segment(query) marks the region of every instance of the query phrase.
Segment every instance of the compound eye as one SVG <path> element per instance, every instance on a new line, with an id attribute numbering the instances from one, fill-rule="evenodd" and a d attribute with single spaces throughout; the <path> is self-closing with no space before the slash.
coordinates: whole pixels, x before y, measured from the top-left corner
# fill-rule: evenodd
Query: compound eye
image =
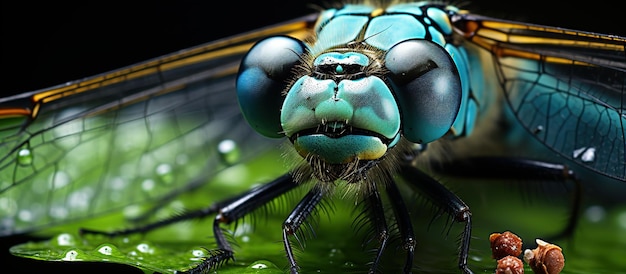
<path id="1" fill-rule="evenodd" d="M 239 104 L 243 114 L 248 123 L 259 133 L 268 137 L 278 138 L 283 136 L 280 120 L 280 110 L 284 99 L 282 93 L 288 83 L 294 68 L 300 61 L 300 56 L 306 51 L 306 46 L 299 40 L 285 36 L 275 36 L 257 42 L 243 58 L 237 78 L 236 87 Z"/>
<path id="2" fill-rule="evenodd" d="M 432 41 L 414 39 L 401 42 L 390 48 L 385 57 L 385 64 L 389 72 L 389 78 L 398 102 L 402 116 L 403 135 L 410 141 L 417 143 L 428 143 L 440 138 L 449 130 L 458 114 L 462 99 L 461 81 L 456 65 L 446 50 Z"/>

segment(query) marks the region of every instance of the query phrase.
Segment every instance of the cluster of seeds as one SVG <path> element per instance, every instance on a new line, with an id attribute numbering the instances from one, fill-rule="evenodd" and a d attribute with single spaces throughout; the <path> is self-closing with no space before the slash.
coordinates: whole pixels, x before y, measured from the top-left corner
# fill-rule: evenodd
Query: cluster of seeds
<path id="1" fill-rule="evenodd" d="M 509 231 L 502 233 L 492 233 L 489 238 L 492 251 L 492 257 L 497 260 L 496 274 L 524 274 L 524 265 L 522 261 L 519 257 L 522 252 L 522 241 L 520 237 Z M 539 274 L 557 274 L 561 272 L 564 266 L 564 258 L 562 250 L 559 246 L 537 239 L 536 240 L 538 247 L 532 250 L 528 249 L 524 251 L 523 259 L 529 265 L 533 272 Z"/>

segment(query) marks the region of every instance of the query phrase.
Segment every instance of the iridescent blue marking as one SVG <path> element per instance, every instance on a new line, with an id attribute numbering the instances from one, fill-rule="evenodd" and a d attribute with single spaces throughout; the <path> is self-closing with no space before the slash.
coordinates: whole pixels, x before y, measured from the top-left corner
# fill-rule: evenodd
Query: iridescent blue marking
<path id="1" fill-rule="evenodd" d="M 368 57 L 363 54 L 354 52 L 346 53 L 341 53 L 332 52 L 326 53 L 321 55 L 314 60 L 313 65 L 316 66 L 331 64 L 351 64 L 363 66 L 367 66 L 369 63 Z"/>
<path id="2" fill-rule="evenodd" d="M 365 33 L 367 43 L 378 48 L 386 51 L 398 42 L 414 38 L 424 38 L 426 34 L 426 28 L 412 16 L 403 14 L 401 15 L 392 15 L 376 17 L 371 20 L 370 24 Z"/>

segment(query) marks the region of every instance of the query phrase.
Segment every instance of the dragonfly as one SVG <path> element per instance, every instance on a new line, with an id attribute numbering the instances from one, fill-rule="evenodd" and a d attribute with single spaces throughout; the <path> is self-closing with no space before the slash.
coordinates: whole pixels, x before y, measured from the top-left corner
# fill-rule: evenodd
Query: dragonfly
<path id="1" fill-rule="evenodd" d="M 307 215 L 331 187 L 329 182 L 341 180 L 357 190 L 352 192 L 370 206 L 373 218 L 386 219 L 378 196 L 386 191 L 393 196 L 395 183 L 378 185 L 378 180 L 390 180 L 385 169 L 404 174 L 453 217 L 464 226 L 458 264 L 462 271 L 470 272 L 467 263 L 472 225 L 469 207 L 458 197 L 427 175 L 409 165 L 405 168 L 386 166 L 393 157 L 394 164 L 430 157 L 440 142 L 449 145 L 478 136 L 484 113 L 502 106 L 532 137 L 580 170 L 620 182 L 624 182 L 624 80 L 624 38 L 486 18 L 440 4 L 414 3 L 381 8 L 355 5 L 334 9 L 252 33 L 194 48 L 119 70 L 45 90 L 8 97 L 2 100 L 4 108 L 2 195 L 5 204 L 2 230 L 7 234 L 27 232 L 57 223 L 99 214 L 144 201 L 170 197 L 221 171 L 218 167 L 232 164 L 218 148 L 226 139 L 240 145 L 241 159 L 253 157 L 264 147 L 276 147 L 275 137 L 287 137 L 296 149 L 292 156 L 301 163 L 289 177 L 281 177 L 266 186 L 287 188 L 279 190 L 260 188 L 245 192 L 257 199 L 247 205 L 261 206 L 260 198 L 271 199 L 300 184 L 293 184 L 294 177 L 310 177 L 316 179 L 304 207 L 293 212 Z M 391 128 L 382 133 L 365 122 L 356 120 L 357 125 L 331 118 L 323 119 L 301 131 L 301 120 L 313 120 L 298 113 L 302 99 L 289 87 L 319 83 L 353 83 L 373 76 L 383 79 L 381 87 L 391 85 L 393 92 L 373 94 L 379 104 L 395 105 L 386 119 L 368 115 Z M 446 117 L 447 125 L 427 127 L 424 134 L 407 122 L 429 106 L 413 94 L 401 95 L 398 90 L 409 89 L 397 83 L 406 81 L 405 72 L 394 71 L 393 63 L 404 59 L 394 46 L 403 40 L 410 40 L 406 47 L 418 47 L 443 60 L 445 77 L 460 94 L 436 110 L 445 110 L 429 118 Z M 254 100 L 246 86 L 268 80 L 246 76 L 250 70 L 267 65 L 246 60 L 264 59 L 255 52 L 265 50 L 259 40 L 277 35 L 288 35 L 280 42 L 290 44 L 280 55 L 296 58 L 278 67 L 298 67 L 301 71 L 294 76 L 291 69 L 264 94 Z M 331 31 L 340 19 L 357 26 L 351 29 L 359 33 L 366 23 L 353 22 L 368 17 L 394 21 L 413 16 L 411 24 L 430 22 L 421 34 L 397 38 L 389 25 L 371 23 L 361 34 L 346 37 Z M 346 156 L 336 155 L 345 144 L 340 142 L 321 148 L 315 140 L 321 131 L 324 144 L 360 133 L 350 143 L 366 140 L 368 151 L 359 153 L 359 162 L 344 163 Z M 405 242 L 407 257 L 413 258 L 412 228 L 402 204 L 393 204 L 395 219 Z M 221 240 L 217 225 L 215 236 L 220 250 L 204 267 L 211 268 L 232 257 L 230 243 Z M 73 170 L 62 170 L 63 162 L 87 162 L 89 154 L 99 154 L 101 161 Z M 141 186 L 148 192 L 112 195 L 112 189 L 128 185 Z M 296 273 L 298 266 L 287 236 L 284 240 L 291 271 Z M 528 173 L 548 162 L 515 162 L 526 165 Z M 126 136 L 123 131 L 141 127 L 144 136 Z M 485 163 L 508 163 L 498 154 Z M 175 154 L 180 162 L 199 162 L 203 165 L 188 165 L 170 161 Z M 224 202 L 231 205 L 244 201 L 244 195 Z M 100 152 L 85 144 L 102 141 Z M 390 229 L 384 225 L 374 228 L 381 236 Z M 466 170 L 465 162 L 453 162 L 455 169 Z M 426 71 L 443 64 L 426 61 Z M 404 271 L 410 271 L 413 259 L 406 259 Z M 197 155 L 180 155 L 175 151 L 195 151 Z M 379 254 L 385 251 L 386 239 L 378 245 Z M 416 124 L 428 123 L 421 118 L 413 120 Z M 163 126 L 169 122 L 177 126 L 173 129 Z M 356 152 L 351 148 L 342 153 L 351 155 Z M 85 170 L 91 170 L 96 176 L 86 176 Z M 36 192 L 35 185 L 49 188 Z M 557 172 L 563 172 L 566 166 L 558 166 Z M 284 111 L 268 115 L 272 109 Z M 371 270 L 376 270 L 377 255 Z M 378 112 L 388 109 L 378 105 Z M 157 181 L 145 179 L 156 175 Z M 367 183 L 373 176 L 375 184 Z M 102 192 L 111 194 L 92 196 Z"/>

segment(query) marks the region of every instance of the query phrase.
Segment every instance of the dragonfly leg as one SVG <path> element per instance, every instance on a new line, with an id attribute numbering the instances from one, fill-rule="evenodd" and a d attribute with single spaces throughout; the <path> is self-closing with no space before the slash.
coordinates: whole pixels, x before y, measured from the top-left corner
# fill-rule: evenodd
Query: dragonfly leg
<path id="1" fill-rule="evenodd" d="M 426 196 L 432 202 L 437 206 L 447 212 L 457 222 L 461 222 L 465 224 L 460 240 L 460 245 L 458 263 L 459 269 L 464 273 L 473 273 L 468 267 L 467 263 L 469 252 L 472 226 L 471 217 L 471 212 L 468 206 L 456 195 L 436 180 L 431 177 L 409 163 L 401 164 L 401 169 L 400 173 L 407 183 Z"/>
<path id="2" fill-rule="evenodd" d="M 370 239 L 376 239 L 378 243 L 376 250 L 376 254 L 374 259 L 371 264 L 369 273 L 375 273 L 385 248 L 386 248 L 390 234 L 390 232 L 386 220 L 382 202 L 379 191 L 375 188 L 365 201 L 367 206 L 365 209 L 365 213 L 369 213 L 369 221 L 373 227 L 375 235 Z"/>
<path id="3" fill-rule="evenodd" d="M 259 195 L 265 188 L 261 187 L 257 189 L 253 189 L 240 195 L 214 203 L 205 208 L 184 212 L 185 213 L 151 223 L 131 228 L 112 231 L 104 231 L 81 228 L 79 231 L 80 234 L 92 234 L 103 235 L 111 237 L 121 236 L 139 233 L 146 233 L 152 230 L 157 229 L 172 224 L 187 220 L 203 218 L 218 213 L 222 209 L 227 207 L 237 201 L 240 201 L 250 195 Z M 278 181 L 282 182 L 284 180 L 290 180 L 289 175 L 285 175 L 277 179 L 273 182 L 267 185 L 271 186 Z M 284 192 L 279 192 L 275 197 L 283 193 Z M 291 187 L 295 187 L 294 183 Z"/>
<path id="4" fill-rule="evenodd" d="M 228 204 L 221 208 L 215 218 L 213 225 L 213 231 L 217 246 L 217 249 L 212 250 L 207 258 L 188 273 L 204 273 L 219 266 L 226 261 L 233 259 L 233 250 L 224 232 L 219 225 L 224 224 L 228 225 L 285 193 L 297 186 L 290 174 L 286 174 L 273 181 L 248 191 L 234 199 L 230 199 Z"/>
<path id="5" fill-rule="evenodd" d="M 318 188 L 312 188 L 307 194 L 292 211 L 284 222 L 283 225 L 283 243 L 290 266 L 290 273 L 294 274 L 299 272 L 299 267 L 295 259 L 294 253 L 289 240 L 289 236 L 294 236 L 296 240 L 302 247 L 303 245 L 297 233 L 305 220 L 309 217 L 321 200 L 323 196 L 323 192 Z"/>
<path id="6" fill-rule="evenodd" d="M 386 190 L 390 200 L 390 202 L 396 215 L 396 219 L 403 245 L 401 246 L 408 252 L 404 269 L 404 273 L 410 273 L 412 268 L 416 243 L 415 235 L 414 233 L 410 215 L 398 188 L 396 184 L 392 183 L 387 186 Z"/>
<path id="7" fill-rule="evenodd" d="M 574 190 L 570 212 L 568 221 L 565 228 L 557 234 L 550 237 L 546 237 L 546 239 L 553 239 L 571 236 L 574 232 L 577 225 L 582 205 L 582 186 L 580 181 L 572 170 L 565 165 L 535 160 L 523 158 L 505 157 L 474 157 L 467 159 L 454 161 L 449 163 L 434 164 L 433 167 L 440 172 L 447 175 L 469 177 L 484 179 L 519 180 L 530 181 L 558 181 L 565 182 L 570 181 L 574 183 Z"/>
<path id="8" fill-rule="evenodd" d="M 82 235 L 87 234 L 92 234 L 103 235 L 111 237 L 121 236 L 139 233 L 146 233 L 152 230 L 172 224 L 187 220 L 203 218 L 207 216 L 215 214 L 224 206 L 232 202 L 231 200 L 237 200 L 235 199 L 231 199 L 213 204 L 208 207 L 196 210 L 184 212 L 185 213 L 144 225 L 136 227 L 113 231 L 101 231 L 84 228 L 80 228 L 78 232 Z"/>

